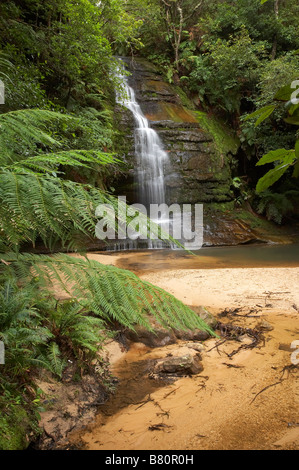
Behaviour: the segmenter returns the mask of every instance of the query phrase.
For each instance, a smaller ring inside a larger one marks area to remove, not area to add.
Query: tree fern
[[[120,162],[113,155],[104,152],[88,150],[70,150],[66,151],[46,153],[26,158],[26,159],[9,164],[4,164],[1,171],[13,171],[19,173],[29,172],[38,173],[51,173],[61,171],[61,166],[84,167],[90,168],[90,164],[96,163],[94,164],[106,166]]]
[[[59,172],[64,166],[78,167],[91,164],[96,164],[102,167],[113,164],[117,161],[113,155],[98,151],[82,150],[54,151],[20,158],[15,146],[16,141],[32,150],[32,144],[39,146],[59,146],[60,142],[49,134],[47,126],[56,120],[60,122],[73,122],[73,117],[45,110],[21,110],[0,115],[0,250],[13,249],[24,242],[30,242],[34,245],[37,238],[41,239],[46,246],[53,248],[58,241],[69,248],[80,247],[80,241],[83,235],[95,239],[95,227],[97,223],[97,218],[95,214],[96,207],[100,204],[109,204],[116,215],[116,230],[120,230],[133,219],[134,215],[129,216],[126,210],[118,211],[119,201],[104,191],[88,185],[83,185],[60,177]],[[142,229],[145,236],[150,232],[150,221],[145,217]],[[157,226],[158,236],[162,239],[168,239],[166,235]],[[180,244],[171,239],[170,243],[175,243]]]
[[[2,239],[3,250],[12,249],[16,246],[26,241],[34,244],[39,236],[45,245],[50,248],[53,240],[60,240],[63,246],[72,247],[71,243],[77,244],[83,235],[91,239],[95,239],[95,228],[97,223],[96,208],[101,204],[107,204],[112,208],[116,221],[116,231],[127,225],[134,219],[134,215],[129,215],[126,210],[127,206],[124,202],[120,207],[118,199],[101,190],[88,185],[84,185],[52,176],[33,173],[22,174],[12,171],[3,171],[0,175],[0,242]],[[150,233],[153,223],[146,217],[141,215],[144,220],[140,231],[145,234]],[[162,240],[167,236],[159,229],[158,235]],[[169,243],[175,242],[171,237]]]
[[[51,111],[36,109],[26,109],[0,114],[0,145],[1,165],[5,159],[7,163],[14,163],[16,156],[16,151],[27,146],[30,148],[33,143],[46,146],[60,146],[60,142],[55,138],[49,134],[48,125],[56,121],[61,122],[69,122],[75,118]]]
[[[88,137],[90,130],[86,122],[81,120],[74,115],[68,115],[48,110],[32,109],[24,109],[0,114],[0,165],[13,165],[16,161],[41,158],[45,160],[49,159],[51,163],[56,164],[77,166],[79,162],[96,163],[105,165],[114,161],[111,155],[99,150],[77,149],[57,152],[56,149],[64,146],[57,131],[52,130],[50,133],[50,128],[59,127],[67,131],[67,129],[75,126],[81,132],[85,132]],[[44,152],[47,148],[51,148],[52,152],[48,153]],[[38,153],[38,155],[32,155],[32,153]],[[100,124],[98,123],[98,133]]]
[[[12,171],[7,171],[0,174],[0,219],[1,237],[6,245],[12,247],[26,241],[34,243],[38,235],[42,239],[45,245],[49,246],[50,235],[53,234],[65,244],[78,232],[90,235],[94,232],[96,221],[95,212],[96,206],[109,200],[105,193],[88,186],[83,186],[79,184],[52,176],[43,176],[36,174],[18,174]]]
[[[184,329],[193,329],[197,328],[208,332],[213,335],[213,331],[188,307],[173,296],[162,289],[140,279],[130,271],[119,269],[113,266],[107,266],[93,260],[78,258],[61,254],[51,257],[42,255],[38,256],[27,254],[7,254],[3,256],[3,261],[9,263],[9,267],[18,277],[30,279],[35,278],[41,287],[54,290],[58,287],[63,289],[71,298],[75,298],[82,306],[97,315],[108,324],[112,321],[116,321],[125,327],[134,329],[138,323],[151,330],[150,315],[154,317],[160,324],[167,328]]]
[[[22,374],[33,367],[44,367],[61,378],[65,364],[65,349],[75,354],[81,352],[96,353],[102,338],[102,330],[116,322],[126,328],[134,329],[138,323],[151,330],[151,315],[165,328],[186,329],[199,328],[213,335],[213,331],[188,307],[171,295],[161,289],[141,280],[131,272],[102,264],[91,260],[64,255],[47,256],[18,253],[24,242],[35,243],[38,238],[50,249],[56,241],[67,247],[77,244],[81,236],[94,238],[97,220],[96,209],[100,204],[109,204],[111,211],[116,217],[116,232],[128,225],[136,215],[128,213],[126,204],[111,195],[107,191],[66,179],[61,173],[64,167],[79,168],[95,164],[104,167],[116,163],[115,156],[99,151],[62,149],[59,140],[48,132],[47,126],[56,119],[63,123],[74,118],[47,111],[25,110],[0,115],[0,285],[4,286],[0,291],[0,337],[9,347],[4,373],[13,376]],[[52,305],[57,286],[65,292],[74,303]],[[140,230],[148,234],[152,228],[152,222],[141,214]],[[164,235],[160,230],[159,237],[163,239]],[[19,151],[24,145],[25,151]]]

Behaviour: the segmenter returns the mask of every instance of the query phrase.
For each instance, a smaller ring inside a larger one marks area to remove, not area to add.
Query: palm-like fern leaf
[[[91,164],[104,165],[104,166],[113,164],[119,162],[114,156],[115,155],[103,152],[90,150],[70,150],[59,152],[45,153],[27,158],[2,167],[2,171],[12,171],[20,173],[28,172],[39,173],[50,173],[58,170],[60,166],[86,167],[90,167]]]
[[[34,243],[38,236],[48,248],[53,236],[60,240],[64,246],[75,240],[79,233],[94,238],[96,224],[98,220],[96,216],[96,208],[101,204],[108,204],[112,209],[113,217],[115,213],[116,231],[120,230],[133,219],[134,215],[130,216],[126,210],[126,204],[104,191],[94,187],[47,175],[40,175],[35,173],[19,174],[13,171],[3,171],[0,175],[0,240],[5,248],[12,247],[26,241]],[[149,233],[153,225],[146,216],[143,216],[143,225],[140,230],[146,234]],[[165,236],[161,230],[158,235],[162,240]],[[170,242],[174,242],[171,238]]]
[[[47,146],[60,146],[59,141],[50,135],[47,128],[50,124],[56,121],[61,122],[69,122],[74,120],[74,117],[46,110],[35,109],[12,111],[4,114],[0,114],[0,153],[1,163],[13,163],[16,157],[15,152],[17,145],[31,147],[33,142]]]
[[[167,328],[184,329],[192,329],[197,328],[209,332],[209,334],[214,335],[213,331],[188,307],[173,296],[162,289],[142,280],[129,271],[110,266],[103,265],[97,261],[60,254],[52,257],[26,254],[19,255],[7,254],[2,258],[7,262],[17,275],[22,277],[35,276],[41,286],[54,288],[58,286],[68,293],[71,298],[76,298],[81,305],[96,314],[107,322],[116,321],[128,328],[133,329],[137,323],[151,329],[149,315],[153,316],[160,324]]]
[[[39,235],[47,246],[51,234],[54,234],[65,243],[73,236],[75,231],[79,231],[87,235],[93,233],[96,222],[95,211],[97,204],[109,201],[104,192],[91,187],[54,177],[35,174],[18,174],[12,171],[0,173],[0,236],[7,245],[19,244],[24,241],[34,242]]]

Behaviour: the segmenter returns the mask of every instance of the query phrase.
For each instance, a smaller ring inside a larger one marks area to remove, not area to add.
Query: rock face
[[[237,208],[234,199],[231,168],[232,161],[239,148],[239,141],[225,124],[214,117],[195,110],[193,105],[180,88],[165,82],[154,65],[140,58],[134,60],[122,58],[130,72],[129,85],[133,87],[137,100],[151,127],[157,131],[169,156],[170,164],[164,168],[167,204],[203,204],[204,225],[203,246],[219,246],[255,243],[280,243],[289,238],[292,243],[292,238],[281,229],[281,234],[276,225],[264,220],[245,209]],[[138,203],[137,184],[134,178],[136,163],[134,144],[134,129],[135,123],[132,113],[123,107],[115,106],[115,126],[119,131],[116,146],[116,151],[126,165],[117,179],[110,184],[117,189],[116,195],[126,196],[128,204]]]
[[[157,131],[164,145],[165,150],[169,153],[170,165],[165,168],[166,197],[167,203],[189,204],[215,202],[227,202],[232,200],[230,167],[232,156],[238,151],[238,142],[222,124],[210,118],[204,113],[199,113],[189,109],[191,105],[180,89],[165,82],[154,66],[143,59],[124,60],[132,74],[129,79],[129,83],[134,89],[138,103],[153,128]],[[128,173],[126,181],[123,187],[129,199],[134,199],[134,182],[132,178],[134,173],[134,141],[133,137],[134,121],[129,111],[117,109],[118,123],[123,135],[124,153],[123,157],[131,169]]]

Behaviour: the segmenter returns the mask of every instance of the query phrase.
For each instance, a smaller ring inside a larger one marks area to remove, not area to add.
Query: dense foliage
[[[269,208],[262,212],[273,219],[283,221],[286,216],[296,216],[299,193],[298,181],[293,177],[297,174],[290,168],[272,184],[270,179],[265,179],[272,187],[265,192],[260,192],[262,185],[258,187],[259,193],[255,192],[256,184],[265,171],[264,167],[256,166],[262,156],[278,149],[292,150],[295,146],[297,129],[290,120],[285,120],[287,111],[284,106],[276,106],[271,116],[257,127],[255,116],[248,120],[247,116],[276,102],[275,96],[281,87],[288,86],[299,78],[298,52],[299,48],[299,35],[298,24],[299,6],[297,0],[189,0],[188,2],[179,0],[149,0],[142,2],[138,0],[128,0],[127,5],[128,11],[138,11],[144,21],[140,29],[141,38],[145,47],[135,53],[142,54],[158,64],[168,80],[180,84],[192,99],[197,109],[201,109],[221,116],[233,127],[241,141],[241,150],[235,163],[236,172],[235,177],[242,179],[243,194],[237,196],[251,202],[254,209]],[[280,217],[271,217],[271,213],[280,214]],[[280,162],[279,157],[274,164]]]
[[[48,256],[28,253],[31,248],[43,247],[50,251],[79,249],[95,238],[96,208],[100,203],[109,203],[118,210],[118,202],[106,185],[106,176],[114,173],[119,162],[113,151],[117,133],[113,126],[112,108],[114,100],[116,61],[113,54],[120,48],[138,47],[139,41],[136,32],[140,22],[127,13],[118,1],[105,2],[61,0],[45,2],[30,0],[2,2],[0,6],[0,77],[5,83],[5,103],[0,110],[0,338],[5,347],[5,362],[0,371],[0,449],[26,448],[29,437],[38,432],[37,421],[41,394],[35,385],[35,378],[45,370],[61,380],[69,361],[77,365],[78,371],[97,374],[102,342],[108,336],[126,328],[133,329],[138,323],[151,330],[149,315],[153,315],[160,324],[168,328],[200,328],[213,333],[192,310],[164,291],[141,280],[132,273],[80,257],[65,255]],[[120,224],[125,221],[117,213]]]
[[[131,273],[82,258],[59,254],[53,257],[29,254],[28,249],[44,246],[50,251],[80,249],[93,235],[96,221],[95,210],[100,201],[117,206],[108,182],[119,169],[117,150],[118,133],[113,120],[114,94],[117,85],[115,56],[124,54],[141,55],[157,64],[168,81],[182,86],[195,108],[219,115],[234,129],[242,144],[235,162],[235,189],[241,202],[245,197],[256,211],[279,223],[296,214],[298,198],[298,104],[290,103],[293,83],[299,79],[298,60],[299,41],[298,26],[299,6],[297,0],[9,0],[0,2],[0,78],[5,84],[5,104],[0,105],[0,338],[5,344],[6,360],[0,375],[0,448],[22,448],[27,446],[26,434],[36,433],[40,393],[34,386],[34,378],[39,371],[46,370],[62,379],[68,359],[75,360],[82,371],[90,369],[91,358],[101,360],[97,353],[104,337],[117,329],[132,328],[137,322],[149,328],[148,314],[153,315],[164,327],[208,329],[190,309],[162,290],[141,281]],[[69,299],[61,303],[52,293],[58,287]]]

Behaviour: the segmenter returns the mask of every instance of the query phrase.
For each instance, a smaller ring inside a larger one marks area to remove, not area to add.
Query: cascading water
[[[138,203],[144,205],[149,213],[150,204],[165,204],[165,191],[164,166],[169,163],[169,158],[156,131],[150,127],[147,119],[144,115],[136,99],[134,90],[129,85],[126,77],[124,73],[124,68],[121,63],[118,76],[121,82],[120,91],[116,91],[116,99],[117,103],[125,107],[132,112],[136,125],[134,131],[136,166],[136,177],[138,189]],[[149,248],[160,248],[165,247],[165,244],[159,240],[148,240],[147,244]],[[170,220],[161,212],[158,220],[154,220],[163,228],[163,224],[168,224]],[[137,248],[137,242],[130,241],[122,244],[122,249],[132,249]]]
[[[162,144],[158,135],[154,129],[150,128],[149,123],[136,100],[134,90],[128,84],[124,75],[120,75],[123,84],[121,92],[117,92],[117,102],[131,111],[134,117],[136,124],[134,132],[135,142],[135,153],[137,162],[137,179],[139,190],[139,202],[148,208],[150,204],[161,204],[165,202],[164,164],[168,162],[168,154],[163,150]]]

